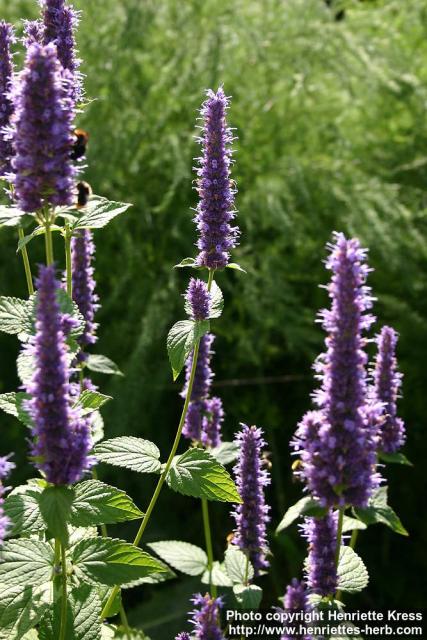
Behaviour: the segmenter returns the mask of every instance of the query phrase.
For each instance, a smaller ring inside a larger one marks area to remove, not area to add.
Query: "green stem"
[[[353,549],[355,548],[359,532],[359,530],[357,529],[353,529],[349,546]]]
[[[216,598],[217,594],[216,586],[212,582],[213,554],[212,538],[211,533],[209,513],[208,502],[206,498],[201,499],[202,508],[204,531],[206,546],[206,548],[208,559],[209,581],[210,585],[210,590],[212,597]]]
[[[34,294],[34,288],[32,279],[31,268],[27,251],[27,247],[25,245],[21,247],[21,251],[24,267],[27,285],[29,295]],[[19,226],[18,231],[18,235],[20,241],[24,239],[24,232],[21,226]]]
[[[247,585],[248,585],[249,579],[249,554],[247,554],[246,557],[245,571],[244,578],[244,584]]]
[[[66,270],[66,275],[67,293],[71,299],[72,296],[72,272],[71,249],[71,239],[72,235],[68,227],[66,227],[64,239],[65,245]]]
[[[46,258],[46,262],[48,266],[53,264],[54,260],[53,247],[52,238],[51,225],[50,220],[46,216],[45,225],[45,240]]]
[[[65,546],[60,544],[59,542],[61,551],[61,575],[62,589],[61,608],[60,631],[59,640],[65,640],[66,636],[67,614],[67,576],[66,557],[66,553]]]
[[[119,609],[120,618],[125,631],[125,634],[128,640],[131,640],[131,636],[130,629],[126,613],[123,605],[121,602]]]
[[[345,511],[346,507],[341,507],[339,510],[337,530],[337,544],[335,556],[335,568],[337,572],[338,567],[340,554],[342,535],[344,516]],[[337,591],[335,594],[335,599],[339,600],[341,596],[341,592]]]
[[[147,509],[138,531],[133,544],[138,546],[145,530],[147,526],[168,473],[179,444],[183,427],[191,396],[196,369],[199,349],[200,339],[198,339],[195,344],[193,353],[192,366],[185,401],[175,437],[168,459],[158,481],[154,492]],[[102,619],[106,618],[117,594],[119,590],[120,586],[115,586],[101,614]]]

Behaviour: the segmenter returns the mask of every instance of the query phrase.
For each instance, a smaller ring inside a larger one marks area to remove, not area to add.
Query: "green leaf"
[[[249,561],[247,556],[238,548],[232,545],[230,545],[226,551],[224,563],[227,574],[233,583],[246,584],[254,577],[254,569],[251,562]]]
[[[91,438],[94,445],[101,441],[104,437],[104,421],[100,412],[95,410],[91,415]]]
[[[361,521],[355,518],[354,518],[344,515],[342,532],[344,533],[350,531],[357,529],[358,530],[363,530],[367,528],[367,525]]]
[[[276,530],[276,534],[290,526],[295,520],[301,516],[309,516],[320,517],[326,515],[327,509],[323,507],[315,500],[307,496],[301,499],[287,510],[282,520]]]
[[[92,585],[82,584],[68,592],[67,605],[67,614],[66,631],[64,640],[101,640],[101,623],[99,618],[99,614],[101,609],[101,603],[96,589]],[[58,640],[60,633],[62,594],[50,612],[43,620],[40,626],[39,635],[40,640]]]
[[[107,224],[117,216],[128,210],[132,205],[128,203],[114,202],[98,196],[93,196],[84,209],[84,213],[71,225],[72,230],[83,229],[97,229],[105,227]]]
[[[341,546],[337,572],[338,576],[338,590],[353,593],[363,590],[368,584],[369,578],[367,570],[362,560],[350,546]]]
[[[366,508],[355,508],[354,512],[358,519],[359,519],[367,525],[379,523],[384,524],[400,535],[408,536],[409,535],[399,518],[392,508],[387,504],[388,494],[388,488],[385,485],[376,491],[371,498]]]
[[[132,436],[123,436],[104,441],[98,444],[95,448],[94,453],[98,461],[125,468],[142,473],[159,473],[161,468],[160,457],[160,452],[156,445],[150,441]]]
[[[175,457],[167,476],[167,483],[174,490],[184,495],[207,498],[209,500],[215,500],[227,502],[240,503],[241,499],[232,478],[223,466],[219,464],[211,454],[202,448],[191,448],[182,455]]]
[[[235,442],[223,442],[216,447],[209,450],[209,451],[215,458],[220,464],[225,465],[229,464],[233,462],[238,458],[239,452],[239,445]]]
[[[120,370],[118,366],[110,359],[104,355],[96,354],[89,354],[87,359],[85,361],[85,365],[89,370],[105,374],[114,375],[118,375],[123,376],[123,374]]]
[[[208,320],[202,321],[184,320],[186,321],[180,321],[174,324],[169,333],[167,339],[167,346],[168,354],[173,373],[173,379],[176,380],[180,373],[188,357],[192,351],[198,339],[208,332],[210,327]]]
[[[0,584],[0,640],[19,640],[39,623],[49,606],[51,593],[51,583],[47,583],[38,587],[28,585],[22,586],[12,586],[5,584]]]
[[[27,301],[17,298],[1,296],[0,299],[0,331],[1,331],[11,334],[19,334],[25,331],[27,318]]]
[[[174,264],[174,268],[186,268],[184,267],[199,268],[201,268],[196,265],[195,259],[191,257],[186,257],[188,258],[185,258],[179,263],[175,265]]]
[[[240,272],[247,273],[238,263],[230,263],[226,265],[227,268],[240,271]]]
[[[106,584],[112,586],[119,584],[125,584],[154,573],[162,572],[166,570],[164,566],[150,555],[133,545],[120,540],[103,537],[84,540],[75,546],[72,553],[72,560],[76,576],[83,581]]]
[[[72,525],[77,527],[98,526],[102,524],[110,524],[143,518],[143,513],[138,509],[131,499],[125,492],[104,483],[98,480],[89,480],[78,483],[74,488],[75,496],[71,507],[70,522]]]
[[[151,549],[163,560],[174,568],[188,575],[195,576],[202,574],[207,566],[208,559],[204,550],[190,543],[179,541],[171,540],[169,541],[162,541],[148,544],[147,546]]]
[[[212,573],[207,568],[200,579],[203,584],[209,584],[211,583],[217,586],[228,587],[232,587],[233,583],[228,576],[224,564],[214,560],[212,567]]]
[[[27,426],[32,426],[32,420],[26,409],[24,409],[23,403],[30,399],[30,395],[24,392],[8,392],[10,393],[0,394],[0,409],[17,418],[24,424]]]
[[[414,466],[412,462],[402,453],[396,453],[388,454],[380,452],[378,455],[379,459],[387,463],[392,463],[410,466]]]
[[[239,605],[242,609],[258,609],[261,602],[263,593],[261,588],[256,585],[248,585],[238,584],[233,587],[233,591],[237,601]]]
[[[164,571],[160,573],[159,572],[150,574],[150,575],[131,582],[126,584],[122,586],[122,589],[127,589],[142,585],[143,584],[149,584],[156,585],[169,580],[177,577],[175,573],[168,567],[164,564]]]
[[[38,500],[41,514],[52,537],[57,538],[66,546],[68,543],[68,529],[67,525],[70,521],[72,504],[74,499],[74,489],[60,486],[51,486],[44,489],[38,496]]]
[[[20,539],[18,540],[9,540],[4,543],[0,550],[0,583],[6,582],[10,586],[21,586],[24,584],[28,586],[39,586],[50,580],[52,575],[54,560],[53,548],[48,544],[44,542],[32,539]]]
[[[17,372],[20,379],[23,385],[30,383],[33,375],[35,366],[34,359],[33,355],[25,351],[21,351],[18,356],[16,361],[17,367]]]
[[[82,408],[82,414],[86,415],[93,412],[97,410],[107,402],[113,398],[103,394],[96,391],[88,390],[84,390],[79,397],[77,401],[74,406]]]
[[[97,591],[100,599],[101,605],[100,611],[102,611],[107,603],[112,593],[113,588],[105,585],[97,585]],[[118,614],[122,603],[121,590],[120,590],[115,593],[114,600],[109,609],[108,618],[112,617]]]
[[[39,501],[40,491],[28,486],[26,491],[22,493],[12,493],[7,496],[4,503],[4,509],[5,515],[11,520],[11,528],[10,533],[13,535],[24,534],[45,529],[46,525],[40,512]]]
[[[212,281],[211,290],[211,310],[209,318],[214,319],[220,317],[222,313],[224,306],[224,300],[222,292],[220,288],[215,281]]]
[[[11,226],[9,227],[18,226],[21,222],[22,216],[27,215],[22,211],[13,206],[0,205],[0,226]]]

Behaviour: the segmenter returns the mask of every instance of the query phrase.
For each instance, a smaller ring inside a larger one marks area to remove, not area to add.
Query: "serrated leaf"
[[[254,576],[254,569],[251,562],[249,561],[247,556],[238,548],[236,546],[230,545],[225,553],[224,563],[227,574],[233,583],[242,584],[247,584]]]
[[[408,536],[409,535],[399,518],[392,508],[387,504],[388,496],[388,488],[384,486],[379,488],[372,496],[366,508],[355,508],[354,512],[358,519],[359,519],[367,525],[379,523],[384,524],[400,535]]]
[[[22,211],[13,206],[0,205],[0,226],[11,226],[9,227],[18,226],[21,222],[21,218],[26,214]]]
[[[94,445],[101,441],[104,437],[104,421],[100,412],[95,410],[91,415],[91,440],[93,445]]]
[[[239,445],[234,441],[232,442],[223,442],[216,447],[209,450],[209,451],[215,458],[220,464],[225,465],[229,464],[233,462],[238,458],[239,452]]]
[[[68,529],[67,525],[70,521],[71,515],[71,510],[74,498],[74,489],[61,486],[52,486],[44,489],[38,496],[40,512],[52,537],[57,538],[66,546],[68,543]]]
[[[194,258],[190,257],[186,257],[188,258],[185,258],[179,263],[175,265],[174,264],[174,268],[178,268],[193,267],[191,268],[197,267],[196,263]]]
[[[191,448],[183,454],[176,457],[173,461],[167,477],[167,483],[174,490],[182,494],[200,498],[203,497],[209,500],[215,500],[227,502],[240,503],[241,499],[232,478],[223,466],[219,464],[211,454],[202,448]]]
[[[4,503],[4,511],[6,516],[10,519],[11,525],[10,534],[15,535],[38,531],[45,529],[46,525],[40,512],[39,501],[40,491],[30,487],[26,487],[26,491],[22,493],[12,493],[7,496]]]
[[[160,452],[156,445],[150,441],[132,436],[122,436],[101,442],[95,448],[94,452],[98,461],[125,468],[142,473],[159,473],[161,468],[160,457]]]
[[[88,390],[84,390],[79,397],[77,401],[74,406],[81,408],[83,416],[93,412],[97,410],[101,407],[107,402],[113,398],[103,394],[96,391]]]
[[[25,350],[24,350],[19,353],[16,363],[17,365],[17,372],[20,379],[23,385],[25,386],[31,382],[33,375],[35,367],[34,359],[33,355]]]
[[[228,587],[232,587],[233,584],[226,572],[224,564],[214,560],[211,573],[207,568],[200,579],[203,584],[213,584],[217,586]]]
[[[23,586],[12,586],[5,584],[0,584],[0,640],[19,640],[25,636],[34,627],[38,624],[48,608],[50,603],[51,587],[51,583],[36,587],[27,585]]]
[[[134,545],[122,541],[104,537],[82,540],[72,551],[72,560],[76,576],[83,581],[106,584],[111,586],[129,583],[151,574],[164,571],[164,566],[154,558]]]
[[[24,402],[30,399],[30,395],[24,392],[8,392],[10,393],[0,394],[0,409],[17,418],[24,424],[27,426],[32,426],[32,421],[29,414],[23,405]]]
[[[18,298],[1,296],[0,299],[0,331],[1,331],[11,334],[20,334],[25,330],[27,315],[27,310],[26,301]]]
[[[51,546],[44,542],[32,539],[20,539],[5,541],[0,549],[0,583],[6,582],[9,586],[22,586],[23,584],[31,586],[39,586],[50,580],[52,575],[54,560],[53,550]]]
[[[353,518],[345,515],[344,514],[342,531],[343,533],[354,530],[363,530],[367,528],[367,525],[361,521],[355,518]]]
[[[402,453],[397,452],[397,453],[388,454],[380,452],[378,455],[379,459],[387,463],[391,463],[404,465],[409,466],[414,466],[412,462]]]
[[[70,521],[72,525],[77,527],[98,526],[102,524],[110,524],[142,518],[143,514],[136,506],[131,499],[125,492],[102,482],[98,480],[89,480],[78,483],[74,488],[75,496],[71,506]]]
[[[209,331],[210,325],[208,320],[202,321],[185,320],[175,323],[169,332],[167,339],[167,346],[168,354],[173,373],[173,379],[176,380],[180,373],[187,359],[191,353],[196,343],[203,335]]]
[[[220,288],[215,281],[212,281],[211,290],[210,289],[211,299],[211,308],[209,316],[210,319],[214,319],[220,317],[222,313],[224,306],[224,300],[222,292]]]
[[[83,213],[71,226],[72,230],[83,229],[97,229],[105,227],[114,218],[128,210],[132,205],[128,203],[124,203],[112,201],[94,195],[85,207]]]
[[[171,541],[160,541],[146,545],[151,549],[163,560],[174,568],[188,575],[195,576],[202,574],[207,566],[208,559],[204,550],[192,544],[181,541],[169,540]]]
[[[305,497],[301,499],[287,510],[282,520],[276,530],[276,535],[289,526],[298,518],[302,516],[309,516],[320,517],[326,514],[327,509],[323,507],[315,500],[309,497]]]
[[[99,618],[99,614],[101,609],[101,603],[96,589],[92,585],[82,584],[68,592],[67,605],[67,614],[66,631],[64,640],[101,640],[101,623]],[[61,606],[62,594],[48,615],[43,620],[39,630],[39,636],[40,640],[57,640],[60,636]]]
[[[123,376],[123,374],[120,370],[116,363],[107,357],[103,355],[97,354],[89,354],[85,361],[85,365],[88,369],[92,371],[110,375],[118,375]]]
[[[350,546],[341,546],[337,572],[338,578],[337,589],[340,591],[345,591],[351,593],[359,592],[367,586],[369,579],[367,570],[362,560]]]
[[[241,267],[238,263],[230,263],[225,266],[230,269],[237,270],[243,273],[247,273],[246,270]]]
[[[263,593],[261,588],[256,585],[248,585],[238,584],[233,586],[233,591],[237,601],[239,605],[242,609],[258,609],[262,598]]]
[[[145,584],[149,584],[156,585],[166,581],[177,577],[175,573],[168,567],[164,564],[164,571],[161,573],[154,573],[147,576],[131,582],[124,585],[122,585],[122,589],[128,589],[136,587]]]

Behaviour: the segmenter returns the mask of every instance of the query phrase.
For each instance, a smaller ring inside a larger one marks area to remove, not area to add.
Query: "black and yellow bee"
[[[79,159],[85,155],[86,150],[89,138],[89,134],[85,130],[76,128],[74,131],[75,141],[74,141],[70,155],[71,159],[75,161]]]
[[[85,181],[81,181],[77,183],[77,208],[83,207],[87,204],[92,192],[91,186]]]

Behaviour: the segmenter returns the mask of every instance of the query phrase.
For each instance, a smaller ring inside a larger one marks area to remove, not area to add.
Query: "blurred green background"
[[[133,434],[157,441],[165,455],[175,431],[181,405],[180,384],[172,384],[164,340],[171,323],[184,317],[182,296],[190,272],[171,269],[183,257],[195,254],[191,206],[195,206],[193,159],[200,152],[194,140],[196,120],[205,89],[222,84],[233,99],[229,117],[238,137],[233,175],[237,183],[241,245],[233,257],[247,269],[247,275],[229,271],[217,276],[227,301],[222,319],[214,323],[216,385],[226,407],[225,437],[229,440],[241,420],[264,427],[271,451],[273,482],[268,494],[275,528],[285,509],[301,495],[301,486],[292,482],[288,442],[300,417],[309,407],[313,382],[310,363],[322,348],[323,333],[314,321],[317,309],[325,305],[324,247],[334,229],[358,236],[369,249],[378,325],[388,322],[400,332],[399,357],[405,377],[401,411],[408,428],[407,454],[415,463],[415,468],[387,468],[391,501],[411,534],[404,539],[377,525],[360,537],[359,550],[371,573],[370,586],[362,595],[348,599],[349,605],[418,608],[425,604],[427,563],[425,549],[427,526],[425,512],[427,440],[425,436],[427,274],[427,207],[425,187],[427,180],[427,7],[424,0],[393,0],[338,3],[346,10],[342,20],[321,0],[79,0],[76,5],[83,10],[79,40],[88,97],[95,98],[79,121],[91,134],[86,176],[97,194],[134,203],[130,212],[96,235],[98,291],[101,297],[99,341],[94,350],[112,357],[127,375],[123,378],[95,380],[116,399],[103,410],[107,435]],[[200,588],[196,580],[179,579],[161,586],[134,589],[125,593],[130,619],[157,640],[168,639],[184,627],[189,595]],[[202,526],[198,502],[163,491],[145,540],[180,539],[201,544]],[[300,573],[305,547],[295,527],[271,541],[274,557],[270,576],[262,580],[266,606],[276,602],[291,577]],[[25,296],[25,281],[12,230],[0,230],[1,294]],[[13,485],[30,477],[23,426],[2,414],[2,453],[14,449],[19,466],[12,478]],[[100,476],[126,489],[143,509],[153,488],[153,480],[103,467]],[[18,345],[12,336],[1,335],[0,392],[16,389],[15,359]],[[226,505],[211,505],[216,556],[221,554],[232,525]],[[37,15],[36,0],[0,0],[0,16],[14,22]],[[29,245],[33,264],[43,259],[42,240]],[[137,524],[118,527],[113,532],[131,539]]]

